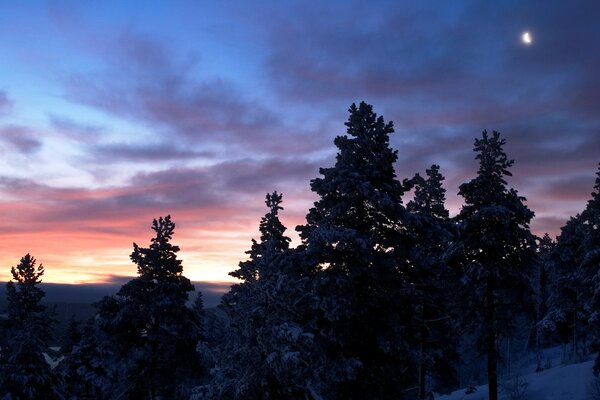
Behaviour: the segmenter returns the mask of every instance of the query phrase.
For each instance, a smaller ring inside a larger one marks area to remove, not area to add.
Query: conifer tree
[[[410,325],[411,303],[406,300],[406,284],[404,276],[408,263],[408,236],[406,223],[407,213],[400,200],[404,190],[395,173],[394,165],[398,153],[390,148],[389,137],[394,131],[392,122],[387,123],[373,112],[372,106],[362,102],[358,107],[353,103],[349,109],[350,115],[346,123],[347,135],[336,137],[334,142],[338,149],[335,166],[319,169],[322,176],[311,181],[311,189],[320,197],[307,214],[307,224],[299,227],[307,274],[314,276],[312,286],[311,314],[317,350],[322,354],[320,360],[313,366],[322,383],[321,394],[326,398],[401,398],[409,380],[413,384],[416,377],[409,374],[414,370],[407,340],[412,334],[406,330]]]
[[[62,380],[62,392],[65,399],[72,400],[86,399],[109,400],[115,397],[111,390],[115,384],[109,374],[111,369],[105,364],[114,360],[114,356],[109,347],[109,341],[98,331],[92,319],[81,329],[79,338],[71,347],[57,367],[57,371]]]
[[[75,315],[72,315],[69,321],[65,332],[60,342],[60,353],[64,355],[65,354],[70,354],[72,349],[81,339],[81,333],[80,322],[76,319]]]
[[[464,316],[467,323],[474,332],[479,347],[486,356],[490,400],[498,400],[497,366],[500,359],[499,348],[502,339],[509,337],[515,328],[516,318],[529,291],[529,273],[526,266],[531,265],[534,256],[535,242],[528,225],[535,214],[524,205],[525,198],[519,196],[516,190],[507,187],[506,176],[511,176],[509,169],[513,164],[504,151],[505,140],[495,131],[491,136],[485,130],[480,139],[475,139],[474,149],[479,165],[477,177],[459,187],[459,193],[466,201],[457,218],[459,225],[459,238],[452,252],[453,257],[457,257],[464,276],[463,295],[468,302]]]
[[[217,374],[209,397],[220,398],[259,399],[304,398],[308,383],[306,355],[310,344],[310,335],[305,334],[301,325],[302,307],[301,295],[307,281],[293,271],[293,256],[289,246],[290,239],[284,235],[286,229],[280,221],[278,215],[281,209],[282,195],[276,192],[266,195],[266,204],[270,211],[260,220],[260,242],[253,239],[248,260],[240,262],[238,269],[229,274],[242,281],[232,286],[231,291],[224,296],[221,306],[229,318],[229,335],[219,352]]]
[[[545,317],[548,313],[549,297],[549,278],[553,268],[552,257],[555,250],[555,243],[550,237],[547,232],[543,237],[539,239],[537,247],[537,258],[533,275],[532,284],[535,300],[535,326],[536,366],[536,372],[543,370],[542,363],[542,352],[544,337],[549,330],[545,323]]]
[[[8,399],[57,399],[61,398],[58,388],[59,383],[46,360],[44,354],[48,352],[53,320],[40,302],[44,296],[44,292],[39,286],[45,269],[42,264],[36,265],[36,259],[28,254],[21,258],[17,266],[11,268],[12,280],[8,282],[6,288],[8,321],[5,336],[1,339],[0,362],[0,397]]]
[[[599,165],[593,191],[584,211],[582,213],[582,218],[586,233],[583,238],[581,247],[582,253],[582,269],[585,275],[585,282],[591,289],[591,294],[586,303],[586,310],[589,317],[589,324],[592,329],[593,337],[592,350],[597,353],[600,349],[600,163]],[[594,373],[598,376],[600,373],[600,355],[597,355],[594,367]]]
[[[587,329],[588,316],[585,308],[587,300],[591,297],[590,290],[587,286],[582,268],[583,251],[582,246],[586,231],[581,214],[574,216],[562,227],[551,255],[551,268],[549,278],[548,310],[544,322],[546,326],[553,328],[557,332],[562,334],[564,342],[571,342],[571,358],[577,359],[584,348],[579,348],[578,344],[583,338]]]
[[[200,372],[195,351],[199,337],[198,324],[193,311],[185,305],[194,288],[189,279],[184,276],[181,260],[177,258],[179,247],[171,243],[175,225],[168,216],[153,221],[152,228],[156,234],[148,248],[141,247],[134,243],[134,250],[130,257],[137,266],[138,276],[122,286],[115,296],[107,297],[98,304],[98,325],[109,343],[104,347],[113,349],[107,368],[114,385],[111,390],[114,397],[133,399],[188,398],[190,387],[198,382]]]
[[[411,230],[415,236],[415,243],[411,248],[409,257],[414,267],[409,271],[412,293],[411,297],[416,306],[416,314],[413,320],[416,324],[415,346],[418,350],[419,358],[419,399],[425,399],[431,388],[427,388],[426,382],[433,379],[435,391],[439,393],[453,389],[458,382],[455,366],[458,361],[458,331],[455,306],[455,302],[452,296],[458,280],[444,261],[444,255],[452,239],[448,211],[445,207],[445,190],[442,185],[444,178],[439,171],[439,165],[432,165],[426,172],[426,180],[417,174],[412,180],[415,188],[413,200],[407,204],[407,208],[413,215],[410,221]]]

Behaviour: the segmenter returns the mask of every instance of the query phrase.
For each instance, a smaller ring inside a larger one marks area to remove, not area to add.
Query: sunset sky
[[[458,185],[474,177],[477,167],[471,145],[483,129],[500,131],[507,139],[506,151],[515,161],[511,183],[537,215],[532,225],[535,234],[557,233],[568,217],[582,210],[592,190],[600,154],[600,1],[431,1],[270,1],[0,2],[0,278],[7,281],[10,268],[28,251],[46,266],[45,282],[68,283],[112,282],[137,272],[129,260],[133,242],[146,246],[152,236],[151,218],[171,214],[177,226],[174,242],[180,246],[185,275],[196,281],[222,282],[244,257],[264,212],[264,193],[277,190],[284,193],[283,221],[297,245],[295,232],[315,198],[308,184],[321,167],[332,166],[335,156],[334,137],[343,133],[349,104],[365,100],[397,128],[391,143],[399,151],[398,178],[408,178],[437,162],[447,178],[448,205],[454,215],[460,207]],[[528,46],[520,38],[528,30],[533,40]]]

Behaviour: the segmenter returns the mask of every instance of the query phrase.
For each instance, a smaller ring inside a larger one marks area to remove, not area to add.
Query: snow
[[[524,392],[523,400],[588,400],[592,398],[590,394],[590,386],[595,378],[592,373],[592,369],[593,361],[587,361],[582,363],[566,365],[559,365],[553,368],[537,373],[532,373],[521,378],[527,384]],[[477,391],[472,394],[466,395],[464,388],[454,392],[452,394],[438,397],[439,400],[485,400],[488,398],[487,393],[487,385],[477,386]],[[510,395],[501,389],[499,397],[500,400],[511,400]],[[500,382],[501,387],[506,383],[510,384],[511,382]]]

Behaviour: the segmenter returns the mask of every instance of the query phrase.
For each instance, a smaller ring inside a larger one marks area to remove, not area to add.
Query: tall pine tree
[[[585,346],[579,346],[580,342],[584,340],[587,330],[588,316],[585,308],[590,296],[590,289],[586,280],[582,265],[583,253],[582,244],[587,232],[581,214],[577,214],[575,217],[571,217],[562,228],[550,257],[550,262],[548,309],[544,322],[548,327],[552,327],[561,337],[565,345],[570,341],[571,345],[570,359],[579,359],[581,351],[585,350]]]
[[[212,385],[210,397],[219,398],[258,399],[303,399],[311,384],[307,358],[312,337],[303,330],[303,296],[307,280],[295,271],[293,253],[289,248],[290,239],[284,235],[286,229],[279,219],[282,200],[282,194],[274,192],[266,195],[266,204],[269,211],[260,221],[260,242],[253,239],[248,260],[239,263],[239,268],[230,274],[242,282],[233,285],[230,292],[224,295],[221,307],[229,317],[229,334],[219,353],[214,384]]]
[[[8,321],[5,335],[1,340],[0,363],[0,397],[8,399],[57,399],[61,398],[58,388],[58,382],[43,354],[48,352],[53,320],[40,302],[44,296],[43,290],[39,287],[44,271],[42,264],[36,265],[36,259],[28,254],[22,257],[18,266],[11,268],[12,280],[8,282],[6,288]]]
[[[445,190],[442,184],[444,178],[440,172],[438,165],[432,165],[426,172],[426,180],[417,174],[413,180],[415,190],[413,200],[407,204],[407,208],[413,215],[410,221],[411,231],[415,236],[415,244],[411,248],[409,258],[413,267],[409,271],[412,292],[411,299],[416,305],[416,314],[413,320],[415,324],[415,346],[418,350],[419,374],[419,388],[418,399],[424,399],[433,389],[438,393],[451,390],[458,384],[456,365],[458,361],[458,329],[455,302],[452,295],[459,280],[445,262],[444,255],[453,238],[449,218],[449,213],[445,206]],[[433,387],[427,387],[427,381],[433,381]]]
[[[536,355],[536,372],[543,370],[542,363],[542,351],[544,343],[544,339],[550,329],[545,323],[545,317],[548,313],[549,295],[549,278],[553,267],[552,258],[555,248],[555,243],[550,237],[547,232],[543,237],[538,240],[537,251],[537,260],[532,278],[532,285],[535,305],[534,328]]]
[[[152,228],[156,234],[148,248],[141,247],[134,243],[134,250],[130,257],[137,266],[138,276],[122,286],[115,296],[107,297],[98,304],[98,325],[104,334],[113,353],[108,362],[107,368],[114,384],[110,390],[114,398],[135,399],[188,398],[191,385],[198,383],[200,371],[195,350],[199,339],[198,324],[195,313],[185,305],[194,288],[189,279],[184,276],[181,260],[177,258],[179,247],[170,243],[176,226],[169,216],[153,221]]]
[[[345,123],[348,135],[336,137],[334,142],[338,149],[335,166],[319,169],[322,176],[311,181],[311,188],[320,197],[307,214],[307,224],[299,227],[307,273],[313,274],[311,312],[316,344],[322,356],[313,366],[322,383],[320,393],[326,398],[397,398],[402,397],[409,381],[414,384],[415,378],[409,374],[414,370],[413,359],[407,339],[411,335],[407,330],[412,312],[408,301],[404,273],[408,265],[407,213],[401,202],[403,187],[396,177],[394,165],[398,153],[390,148],[389,139],[394,130],[392,123],[386,123],[374,113],[372,107],[363,102],[358,106],[351,104],[349,120]]]
[[[590,297],[586,303],[586,310],[589,317],[589,324],[592,329],[593,339],[592,350],[596,352],[600,351],[600,241],[600,163],[599,165],[593,191],[585,209],[582,214],[583,225],[585,226],[586,234],[583,239],[581,248],[582,252],[582,269],[586,277],[585,281],[588,286],[592,288]],[[594,367],[594,374],[600,375],[600,355],[597,355]]]
[[[516,190],[507,187],[506,176],[511,176],[509,169],[513,164],[504,151],[505,140],[495,131],[491,136],[485,130],[480,139],[475,139],[474,149],[479,165],[477,177],[459,187],[459,194],[464,198],[465,204],[456,218],[459,224],[459,238],[451,254],[459,261],[464,278],[463,294],[469,305],[465,309],[465,320],[475,334],[479,347],[487,357],[487,370],[490,400],[498,400],[497,366],[500,359],[499,348],[502,340],[510,336],[515,329],[516,317],[522,307],[522,303],[529,291],[529,274],[527,270],[534,256],[535,242],[528,225],[535,214],[524,205],[525,198],[519,196]]]

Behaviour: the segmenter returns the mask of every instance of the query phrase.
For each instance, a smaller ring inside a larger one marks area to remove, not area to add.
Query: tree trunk
[[[425,400],[426,392],[426,368],[424,360],[425,354],[425,346],[426,336],[427,330],[425,324],[425,317],[424,306],[422,306],[421,315],[421,321],[422,321],[420,329],[420,348],[419,371],[419,385],[418,400]]]
[[[496,337],[493,326],[494,322],[494,305],[493,288],[491,280],[488,277],[485,305],[484,320],[486,339],[487,364],[488,384],[488,396],[489,400],[498,400],[497,364],[498,360]]]
[[[507,376],[510,377],[511,373],[511,338],[509,337],[507,341]]]
[[[424,355],[424,339],[422,338],[421,342],[421,346],[420,350],[421,356],[419,363],[419,391],[418,396],[419,400],[425,400],[426,382],[426,367],[423,359]]]
[[[576,310],[574,313],[573,319],[573,323],[572,336],[573,334],[572,341],[573,342],[572,349],[572,359],[576,359],[577,353],[578,352],[577,347],[577,321]]]

